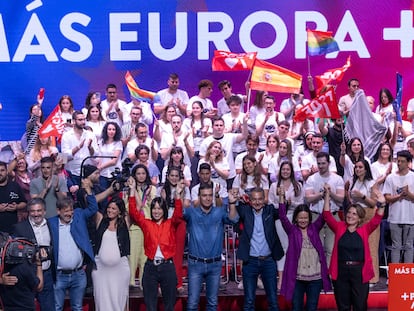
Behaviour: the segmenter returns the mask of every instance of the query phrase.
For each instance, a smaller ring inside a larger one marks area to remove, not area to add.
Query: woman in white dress
[[[128,257],[130,253],[130,243],[128,227],[129,227],[125,204],[119,197],[113,197],[109,203],[104,215],[99,212],[96,215],[96,226],[97,230],[95,243],[95,255],[96,269],[92,271],[92,275],[95,307],[96,311],[117,310],[122,311],[126,308],[129,292],[130,269],[128,262]]]

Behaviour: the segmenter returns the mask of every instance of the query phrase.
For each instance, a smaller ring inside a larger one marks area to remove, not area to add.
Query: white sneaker
[[[264,289],[264,286],[262,281],[260,277],[259,277],[257,281],[257,287],[260,289]]]
[[[241,280],[237,287],[238,289],[243,290],[244,289],[243,284],[243,283]]]

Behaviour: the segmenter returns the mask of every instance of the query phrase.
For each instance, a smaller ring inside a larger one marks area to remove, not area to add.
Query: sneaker
[[[243,284],[243,283],[244,282],[240,281],[237,287],[239,290],[243,290],[244,289]]]
[[[264,286],[262,281],[261,278],[258,278],[257,283],[257,288],[262,289],[264,289]]]

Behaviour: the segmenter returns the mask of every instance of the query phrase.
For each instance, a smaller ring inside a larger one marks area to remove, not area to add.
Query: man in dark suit
[[[51,254],[50,250],[51,242],[51,233],[47,222],[45,218],[46,212],[46,208],[45,201],[40,198],[35,198],[30,201],[27,206],[28,212],[28,219],[14,225],[13,231],[13,235],[17,237],[23,237],[37,242],[37,244],[40,248],[44,248],[48,254]],[[53,282],[51,258],[48,255],[48,258],[44,258],[42,265],[43,275],[44,281],[43,290],[36,294],[42,311],[54,310],[55,306]]]

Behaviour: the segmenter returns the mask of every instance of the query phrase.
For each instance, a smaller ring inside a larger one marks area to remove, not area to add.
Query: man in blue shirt
[[[88,179],[82,179],[82,187],[86,193],[87,206],[84,210],[80,208],[74,209],[73,202],[69,197],[58,201],[57,205],[58,215],[49,219],[50,229],[52,238],[54,262],[53,268],[56,270],[55,297],[56,311],[61,311],[63,309],[66,290],[69,290],[72,311],[82,311],[82,306],[83,298],[87,282],[85,270],[85,264],[89,261],[94,262],[94,255],[87,228],[87,223],[90,218],[95,215],[98,210],[98,205],[94,194],[92,190],[92,182]]]
[[[268,302],[268,309],[272,311],[278,311],[277,296],[277,271],[276,260],[279,260],[284,254],[280,241],[275,228],[275,220],[278,219],[278,210],[272,205],[265,204],[264,190],[261,188],[255,188],[249,193],[249,203],[239,201],[236,209],[243,227],[240,237],[239,246],[237,252],[237,258],[243,261],[242,271],[244,292],[244,310],[255,310],[255,299],[258,276],[261,275]],[[235,207],[237,202],[237,198],[230,190],[229,195],[229,203],[230,209]]]
[[[221,255],[224,236],[224,224],[237,221],[237,215],[234,204],[228,213],[225,208],[213,206],[213,187],[212,183],[200,184],[199,193],[199,206],[184,209],[184,218],[187,222],[187,230],[189,237],[188,274],[189,284],[187,310],[192,311],[198,310],[200,294],[203,280],[206,284],[207,311],[217,310],[218,300],[218,294],[222,264]]]

